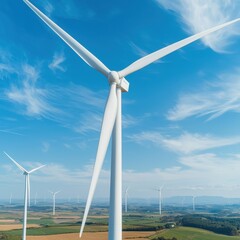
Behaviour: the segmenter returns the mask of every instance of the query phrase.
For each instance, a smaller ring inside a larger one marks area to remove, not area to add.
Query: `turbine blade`
[[[130,74],[144,67],[161,58],[185,46],[207,35],[225,27],[234,23],[240,21],[240,18],[233,20],[201,32],[182,40],[163,48],[148,55],[134,62],[130,65],[124,69],[118,72],[120,78],[125,77]]]
[[[108,78],[108,74],[110,71],[103,63],[90,52],[66,32],[62,29],[44,14],[37,8],[31,3],[27,0],[23,0],[47,25],[68,45],[84,60],[87,64],[95,69],[100,72]]]
[[[80,238],[82,235],[83,231],[86,221],[95,190],[99,176],[103,163],[112,132],[116,118],[117,108],[116,84],[117,83],[112,83],[111,85],[109,94],[104,113],[101,130],[99,142],[97,151],[95,164],[93,172],[93,174],[89,191],[87,200],[84,214],[80,231]]]
[[[31,199],[30,194],[30,176],[31,175],[27,174],[27,192],[28,196],[29,208],[30,206],[30,197]]]
[[[11,157],[5,152],[4,153],[16,166],[22,171],[27,173],[27,170],[24,168],[19,164]]]
[[[41,166],[36,168],[31,170],[31,171],[28,172],[29,174],[34,172],[46,166],[47,165],[43,165]]]

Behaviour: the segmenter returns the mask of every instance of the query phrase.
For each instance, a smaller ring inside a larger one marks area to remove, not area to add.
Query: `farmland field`
[[[77,233],[74,234],[64,234],[58,235],[40,236],[29,236],[28,239],[31,240],[53,240],[57,239],[62,240],[74,240],[79,238],[79,234]],[[123,232],[123,239],[130,239],[139,240],[148,239],[148,236],[150,236],[154,234],[154,232]],[[84,233],[81,239],[84,240],[106,240],[108,239],[108,235],[107,232],[101,232],[93,233],[88,232]]]
[[[188,227],[181,226],[181,219],[185,216],[189,216],[189,213],[180,213],[174,212],[164,213],[161,217],[159,214],[152,212],[148,212],[141,208],[141,211],[137,211],[126,214],[123,214],[123,239],[125,240],[129,239],[138,240],[151,239],[151,240],[163,237],[166,239],[171,239],[174,237],[178,240],[240,240],[240,236],[232,236],[222,235],[198,228]],[[53,240],[57,239],[64,240],[71,240],[78,239],[81,222],[81,217],[83,213],[83,209],[80,208],[76,210],[76,208],[69,205],[62,205],[57,211],[55,216],[52,216],[51,208],[31,209],[28,214],[27,235],[28,240]],[[82,239],[85,240],[108,240],[108,209],[105,207],[97,207],[92,209],[87,221]],[[13,209],[0,210],[0,239],[17,240],[21,240],[22,230],[22,207],[17,207]],[[195,219],[204,218],[211,216],[214,221],[218,219],[226,221],[231,224],[234,223],[238,230],[240,225],[236,225],[240,220],[240,219],[237,213],[232,216],[232,211],[230,211],[223,216],[222,213],[218,218],[218,214],[207,212],[209,213],[204,212],[202,215],[194,214],[190,215],[190,219],[195,216]],[[170,223],[174,223],[174,228],[169,228],[165,226]],[[221,226],[221,221],[217,223]]]
[[[178,239],[176,240],[240,240],[240,236],[228,236],[217,234],[214,233],[209,231],[196,228],[186,227],[176,227],[178,228],[164,230],[151,237],[151,239],[162,236],[166,238],[172,238],[174,237]]]

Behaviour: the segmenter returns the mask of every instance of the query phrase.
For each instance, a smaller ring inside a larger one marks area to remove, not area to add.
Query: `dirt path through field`
[[[57,235],[39,236],[28,236],[28,240],[71,240],[78,240],[79,238],[79,234],[74,233],[72,234],[61,234]],[[130,239],[135,240],[141,240],[148,239],[148,236],[150,236],[154,234],[156,232],[123,232],[123,239],[126,240]],[[107,240],[108,238],[107,232],[90,233],[86,232],[88,233],[84,233],[81,239],[82,240]]]

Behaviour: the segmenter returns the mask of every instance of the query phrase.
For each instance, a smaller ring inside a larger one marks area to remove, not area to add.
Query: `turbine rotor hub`
[[[111,71],[108,76],[108,79],[110,83],[114,83],[115,82],[118,86],[120,83],[120,79],[118,73],[115,71]]]
[[[117,85],[117,87],[121,88],[122,92],[128,92],[129,86],[129,82],[124,78],[120,78],[118,72],[114,71],[111,71],[110,73],[109,71],[108,78],[110,84],[112,83],[116,83]]]

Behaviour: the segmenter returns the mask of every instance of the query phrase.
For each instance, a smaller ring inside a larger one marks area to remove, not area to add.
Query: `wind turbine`
[[[53,214],[51,215],[55,215],[55,207],[56,203],[55,205],[56,201],[56,193],[57,195],[60,191],[55,192],[49,191],[52,195],[53,199]]]
[[[158,196],[159,206],[159,213],[161,216],[162,212],[162,190],[164,186],[163,184],[162,186],[155,190],[159,191],[158,192]]]
[[[35,194],[34,205],[38,204],[37,203],[37,191]]]
[[[36,171],[45,166],[46,165],[43,165],[39,167],[33,169],[29,171],[28,171],[25,169],[12,158],[5,152],[4,152],[7,157],[23,172],[23,175],[25,175],[25,185],[24,202],[24,212],[23,227],[22,240],[26,240],[26,234],[27,216],[27,205],[29,204],[30,207],[30,174]]]
[[[129,187],[127,187],[125,191],[125,213],[129,212],[128,211],[128,195]]]
[[[195,212],[195,204],[196,196],[194,194],[192,197],[192,211]]]
[[[109,240],[122,240],[122,125],[121,98],[122,92],[128,92],[129,84],[125,77],[134,72],[173,52],[209,34],[234,23],[240,21],[240,18],[230,21],[194,35],[156,51],[136,61],[121,71],[116,72],[109,69],[97,58],[83,46],[79,43],[44,14],[31,3],[27,0],[23,0],[46,24],[90,66],[104,75],[108,80],[110,85],[110,89],[104,112],[96,158],[93,174],[81,227],[80,232],[80,236],[81,238],[86,221],[93,197],[103,163],[111,136],[112,134],[112,151],[111,172],[110,195],[110,206],[109,229]]]
[[[9,203],[11,206],[12,202],[12,192],[9,199]]]

